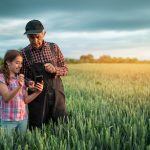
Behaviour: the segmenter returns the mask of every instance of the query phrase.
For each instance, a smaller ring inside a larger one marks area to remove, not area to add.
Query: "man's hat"
[[[26,25],[25,30],[26,30],[24,34],[34,34],[41,33],[44,29],[43,25],[42,24],[39,20],[33,20],[29,21]]]

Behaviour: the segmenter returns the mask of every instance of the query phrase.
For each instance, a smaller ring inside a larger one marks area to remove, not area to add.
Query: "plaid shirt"
[[[24,85],[23,88],[19,90],[15,97],[10,100],[10,101],[6,103],[2,97],[1,96],[0,105],[0,116],[1,120],[8,121],[18,121],[23,120],[28,118],[28,116],[25,102],[24,101],[26,93],[26,89]],[[8,86],[8,90],[11,91],[16,87],[18,86],[18,80],[17,82],[16,78],[14,78],[10,80],[10,84]],[[0,83],[6,84],[4,78],[3,74],[0,74]]]
[[[57,46],[59,45],[54,44],[53,47],[53,54],[51,51],[50,47],[50,43],[43,41],[43,45],[42,48],[38,49],[33,48],[31,45],[29,45],[22,50],[22,54],[24,59],[23,64],[23,68],[22,66],[21,72],[26,76],[28,75],[27,71],[29,70],[31,64],[30,60],[27,60],[27,57],[25,53],[26,50],[30,50],[30,53],[32,58],[31,58],[33,63],[44,63],[42,64],[49,62],[54,62],[55,66],[54,66],[56,70],[56,76],[63,76],[67,75],[68,71],[68,69],[65,63],[64,62],[64,58],[61,52],[59,47]]]

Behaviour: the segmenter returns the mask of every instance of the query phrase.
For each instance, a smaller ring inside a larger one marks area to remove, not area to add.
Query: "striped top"
[[[26,94],[26,89],[25,84],[18,92],[15,97],[10,100],[9,102],[5,102],[3,98],[4,97],[1,97],[0,104],[0,119],[6,121],[18,121],[23,120],[28,118],[27,109],[26,105],[24,101]],[[17,78],[14,78],[10,79],[10,84],[8,86],[8,90],[11,91],[16,87],[18,86],[18,83]],[[6,84],[5,81],[3,74],[0,74],[0,83]]]

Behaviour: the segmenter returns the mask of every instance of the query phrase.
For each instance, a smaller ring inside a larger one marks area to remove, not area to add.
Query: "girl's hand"
[[[35,82],[31,80],[29,80],[28,83],[28,87],[30,88],[34,88],[35,84]]]
[[[35,86],[35,82],[31,80],[29,80],[28,83],[28,89],[29,89],[34,92],[38,90],[37,89]]]
[[[38,90],[35,92],[40,92],[40,94],[43,90],[43,80],[42,83],[37,83],[35,86],[35,88]]]
[[[20,87],[21,85],[21,88],[24,84],[24,75],[23,74],[19,74],[18,77],[18,83]]]

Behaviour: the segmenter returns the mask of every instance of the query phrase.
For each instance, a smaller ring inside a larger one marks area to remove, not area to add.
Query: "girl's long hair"
[[[20,51],[16,50],[8,50],[5,55],[4,58],[3,63],[0,69],[0,73],[3,73],[6,84],[9,85],[10,75],[10,71],[8,67],[7,61],[10,62],[12,62],[17,56],[21,56],[22,58],[22,55]]]

